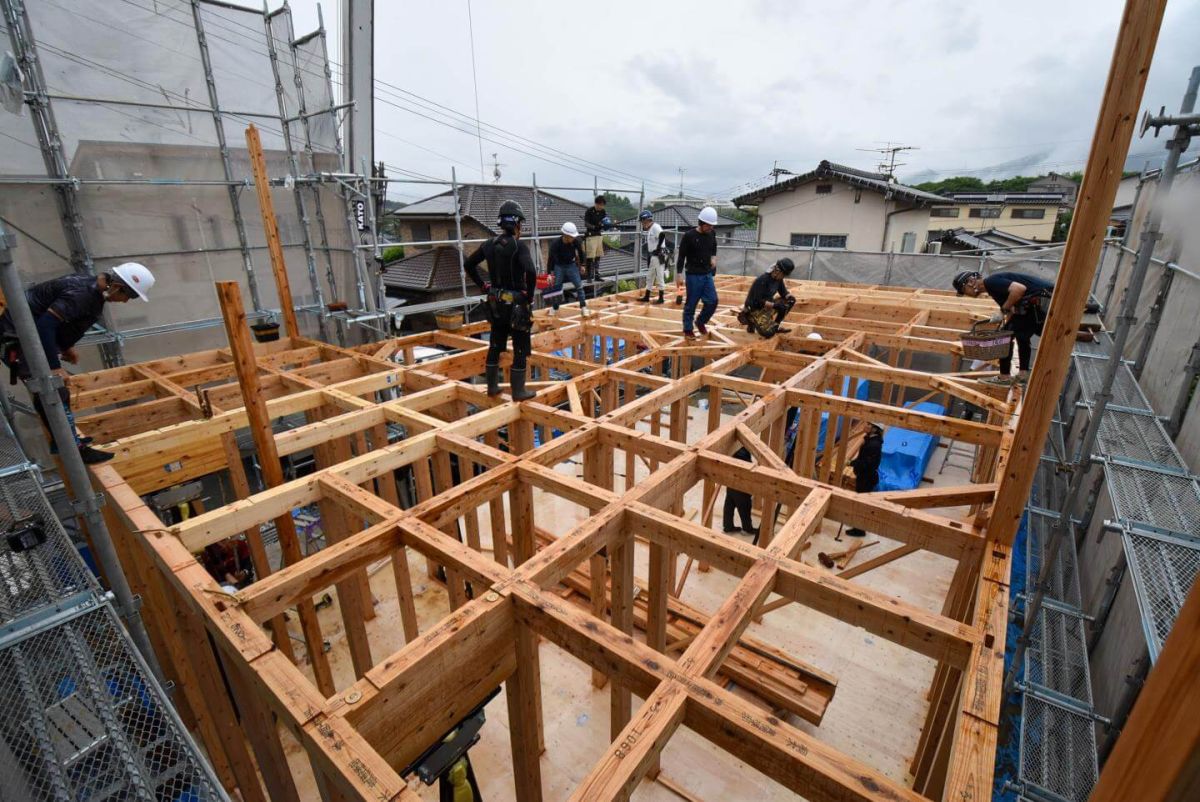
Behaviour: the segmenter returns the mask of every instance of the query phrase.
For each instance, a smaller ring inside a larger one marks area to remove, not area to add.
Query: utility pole
[[[684,167],[681,166],[677,168],[680,178],[680,185],[679,194],[680,202],[682,203],[684,196],[684,175],[686,171]]]

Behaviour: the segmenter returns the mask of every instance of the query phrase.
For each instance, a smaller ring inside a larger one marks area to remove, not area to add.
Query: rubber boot
[[[651,293],[649,288],[646,289],[643,295],[639,300],[639,302],[644,303],[648,303],[651,299]]]
[[[658,298],[654,303],[660,305],[665,303],[664,290],[659,289]]]
[[[510,371],[511,379],[511,396],[514,401],[522,401],[530,399],[535,396],[535,392],[527,391],[525,387],[526,373],[526,369],[513,369]]]
[[[499,364],[485,364],[487,383],[487,394],[490,396],[497,396],[501,394],[501,389],[499,385],[500,371]]]

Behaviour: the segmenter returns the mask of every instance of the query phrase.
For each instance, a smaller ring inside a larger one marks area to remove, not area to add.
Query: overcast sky
[[[596,171],[603,186],[635,190],[644,178],[648,198],[678,188],[682,166],[685,192],[728,198],[766,176],[774,164],[799,173],[824,159],[871,169],[879,157],[859,150],[897,143],[920,148],[903,154],[897,174],[906,183],[957,174],[992,176],[1082,169],[1123,5],[1116,0],[1014,0],[1001,4],[867,0],[845,3],[781,0],[581,3],[544,0],[505,3],[473,0],[480,120],[562,153],[529,156],[530,142],[482,142],[488,181],[496,152],[505,182],[528,183],[535,171],[540,185],[591,186]],[[376,80],[383,82],[376,100],[376,157],[393,167],[443,179],[454,165],[461,180],[480,180],[478,139],[399,108],[419,109],[423,103],[405,91],[474,117],[467,0],[421,3],[404,0],[376,1]],[[1200,63],[1200,0],[1170,0],[1142,108],[1177,110],[1191,67]],[[292,0],[298,34],[315,27],[315,0]],[[1164,139],[1135,139],[1130,153],[1159,160]],[[400,186],[392,195],[406,202],[433,193],[424,186]],[[325,3],[326,26],[337,27],[337,6]],[[506,138],[484,128],[486,138]]]

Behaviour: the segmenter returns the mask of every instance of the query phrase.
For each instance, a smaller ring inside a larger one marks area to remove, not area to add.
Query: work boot
[[[865,531],[859,528],[855,527],[851,527],[846,530],[846,535],[854,537],[865,537],[866,533]]]
[[[535,396],[535,392],[527,391],[525,387],[526,373],[526,369],[513,369],[510,371],[511,381],[511,396],[514,401],[522,401],[530,399]]]
[[[89,465],[102,463],[112,459],[115,455],[113,453],[107,452],[82,444],[79,448],[79,453],[84,463]]]
[[[639,302],[644,303],[648,303],[651,299],[651,293],[649,288],[647,287],[643,295],[639,300]]]
[[[705,324],[697,321],[696,324],[696,328],[700,336],[707,337],[709,332]]]
[[[501,389],[499,385],[499,364],[485,364],[487,383],[487,394],[490,396],[497,396],[501,394]]]
[[[661,305],[665,303],[665,295],[664,290],[659,290],[658,299],[653,302],[657,305]]]

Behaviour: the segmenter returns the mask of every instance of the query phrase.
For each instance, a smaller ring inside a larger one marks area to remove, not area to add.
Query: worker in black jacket
[[[71,274],[35,284],[27,288],[25,294],[51,371],[64,379],[68,376],[60,362],[76,363],[79,359],[74,347],[100,318],[106,302],[124,303],[136,297],[148,302],[147,294],[156,279],[143,264],[128,262],[95,276]],[[31,378],[29,368],[22,354],[11,316],[7,311],[0,317],[0,358],[10,370],[10,383]],[[91,438],[81,438],[76,433],[76,443],[84,463],[94,464],[110,460],[114,454],[90,447]],[[59,385],[58,393],[72,430],[75,426],[67,387]],[[48,430],[49,426],[40,398],[33,394],[34,406]],[[58,445],[51,436],[51,453],[57,453]]]
[[[532,301],[536,285],[536,271],[526,243],[520,241],[522,223],[525,218],[522,207],[513,200],[506,200],[500,207],[498,215],[501,234],[486,241],[465,261],[465,270],[475,284],[487,294],[488,315],[491,326],[490,341],[485,364],[489,396],[499,395],[499,355],[506,350],[510,335],[513,343],[513,358],[511,372],[511,395],[514,401],[528,400],[536,394],[525,390],[527,359],[531,351]],[[487,261],[489,281],[482,280],[477,267]]]
[[[753,536],[753,543],[757,544],[760,529],[752,525],[752,494],[727,486],[723,509],[723,531],[727,534],[734,534],[740,531]],[[733,454],[735,458],[749,462],[751,458],[749,451],[743,447]],[[735,524],[734,515],[736,511],[741,522],[740,530]]]
[[[694,338],[693,324],[701,335],[708,336],[706,325],[717,309],[718,298],[713,277],[716,273],[716,259],[717,247],[715,229],[718,217],[714,207],[706,207],[699,213],[697,226],[683,234],[678,255],[678,269],[684,270],[686,283],[686,299],[683,312],[683,333],[686,338]],[[703,303],[698,317],[696,313],[697,305]]]
[[[861,493],[874,491],[879,483],[879,469],[882,458],[883,448],[883,430],[878,424],[870,424],[865,438],[856,456],[851,462],[851,466],[855,474],[855,491]],[[866,532],[860,528],[852,527],[847,530],[848,536],[861,537],[865,536]]]
[[[587,273],[597,279],[600,260],[603,255],[603,232],[612,226],[612,222],[606,211],[606,198],[602,195],[596,195],[593,207],[589,207],[584,213],[585,233],[584,249],[587,262]]]
[[[768,338],[778,333],[786,333],[787,329],[781,329],[780,324],[795,304],[795,299],[787,291],[784,279],[794,271],[794,262],[786,257],[777,261],[768,272],[757,277],[749,289],[743,308],[738,315],[739,322],[746,326],[749,332],[757,332],[760,336]]]
[[[576,226],[573,222],[568,221],[563,224],[560,237],[551,241],[548,247],[547,261],[554,280],[555,288],[551,293],[543,292],[543,298],[552,302],[551,314],[556,315],[564,295],[564,289],[567,282],[571,282],[578,299],[582,316],[587,316],[586,294],[583,281],[587,274],[586,260]]]

